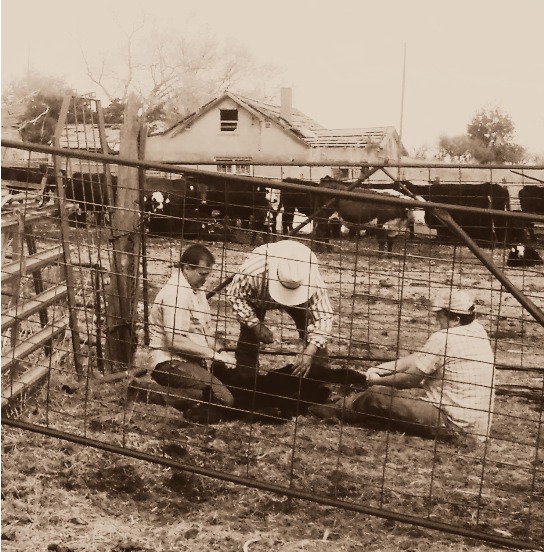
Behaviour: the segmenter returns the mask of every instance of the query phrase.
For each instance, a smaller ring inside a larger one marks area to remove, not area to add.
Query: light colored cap
[[[474,310],[474,301],[466,292],[456,289],[447,289],[438,293],[432,304],[431,310],[436,312],[444,309],[457,314],[471,314]]]
[[[306,246],[299,242],[291,240],[284,240],[270,244],[267,250],[268,260],[268,287],[271,298],[282,305],[291,306],[303,304],[311,298],[317,290],[318,270],[318,261],[314,253]]]

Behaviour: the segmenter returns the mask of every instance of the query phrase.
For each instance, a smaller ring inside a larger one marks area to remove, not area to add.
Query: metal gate
[[[236,234],[217,242],[211,234],[201,237],[145,235],[137,247],[138,269],[132,273],[138,286],[123,300],[132,302],[138,350],[122,368],[104,363],[102,335],[112,330],[104,316],[104,289],[115,275],[112,264],[101,261],[103,252],[110,255],[117,230],[108,223],[75,227],[63,239],[82,269],[73,285],[80,322],[81,350],[48,368],[47,383],[36,391],[38,399],[33,403],[44,415],[45,423],[39,423],[22,408],[1,417],[5,428],[15,427],[123,455],[291,497],[513,547],[537,548],[544,537],[543,392],[544,285],[541,266],[513,268],[507,266],[508,242],[478,245],[454,219],[459,211],[537,224],[537,250],[541,245],[544,216],[500,211],[383,195],[379,204],[426,208],[452,231],[449,243],[438,243],[434,233],[399,236],[392,254],[379,251],[372,236],[353,240],[342,237],[331,238],[328,250],[318,254],[329,287],[336,318],[330,348],[332,365],[362,370],[416,348],[421,335],[430,333],[432,322],[425,312],[433,291],[440,288],[469,287],[477,298],[478,316],[489,332],[496,357],[497,397],[491,436],[484,444],[464,443],[456,446],[390,431],[378,431],[341,422],[333,426],[303,415],[276,425],[238,421],[214,426],[213,435],[186,421],[181,432],[172,430],[182,415],[159,401],[132,402],[127,395],[127,380],[150,371],[145,335],[149,305],[187,244],[199,241],[208,244],[218,260],[210,300],[217,328],[234,345],[238,328],[225,297],[225,284],[252,248],[248,230],[234,225]],[[199,169],[172,167],[98,153],[17,144],[2,140],[2,145],[48,152],[60,159],[85,160],[111,169],[125,165],[145,172],[198,177]],[[286,363],[296,353],[296,335],[285,318],[274,312],[271,320],[281,337],[275,346],[262,351],[262,369],[273,369]],[[310,190],[303,185],[274,181],[276,188],[356,201],[368,199],[364,191]],[[180,461],[166,452],[169,445],[189,449],[191,461]],[[141,197],[133,209],[142,221],[147,215]],[[248,186],[271,185],[270,179],[246,178]],[[79,377],[72,358],[83,354],[83,371]],[[298,238],[313,247],[318,245],[309,233]],[[269,231],[257,239],[281,239]],[[121,346],[132,347],[134,335]],[[222,223],[206,219],[206,225]],[[340,397],[345,389],[333,389]],[[237,177],[223,174],[225,181]]]

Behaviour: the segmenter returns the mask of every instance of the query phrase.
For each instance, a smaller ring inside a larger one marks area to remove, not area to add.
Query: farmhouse
[[[282,88],[280,105],[274,105],[239,95],[228,91],[208,103],[164,132],[149,137],[146,146],[146,159],[177,164],[198,163],[202,169],[279,178],[285,176],[314,179],[331,173],[331,168],[338,172],[334,176],[348,178],[359,175],[341,165],[352,163],[380,163],[398,160],[399,156],[407,154],[394,127],[365,128],[333,130],[325,128],[293,106],[291,88]],[[327,163],[329,167],[313,168],[310,176],[308,168],[303,166],[314,162]],[[257,166],[262,163],[275,166]]]

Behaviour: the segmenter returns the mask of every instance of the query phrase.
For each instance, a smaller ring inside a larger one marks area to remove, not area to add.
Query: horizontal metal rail
[[[57,155],[62,157],[92,160],[113,164],[145,169],[153,169],[176,174],[184,174],[196,176],[202,175],[219,180],[242,181],[253,187],[262,186],[284,190],[288,190],[309,193],[308,185],[288,183],[281,180],[269,178],[244,176],[187,168],[176,167],[163,163],[137,160],[79,150],[73,150],[4,139],[0,142],[2,146]],[[396,205],[414,209],[441,208],[450,211],[468,212],[520,220],[536,221],[544,223],[544,215],[540,215],[516,212],[489,209],[444,203],[420,201],[399,198],[385,194],[372,194],[362,190],[356,192],[339,190],[319,186],[311,187],[311,193],[315,194],[359,201]],[[452,167],[468,169],[478,168],[471,165],[453,165]],[[512,169],[517,166],[510,165],[504,168]],[[382,165],[388,168],[395,165]],[[414,165],[421,168],[428,166]],[[526,170],[528,166],[520,166]],[[540,170],[540,165],[534,167]],[[439,167],[448,168],[440,164]],[[379,163],[371,166],[380,166]]]
[[[64,432],[48,427],[33,424],[3,416],[2,421],[3,425],[33,432],[55,438],[140,460],[236,484],[301,500],[305,500],[341,509],[426,528],[511,548],[539,550],[544,550],[541,543],[529,542],[436,521],[428,519],[380,509],[357,503],[349,502],[314,494],[309,492],[281,486],[245,477],[238,476],[215,470],[185,463],[139,451]]]

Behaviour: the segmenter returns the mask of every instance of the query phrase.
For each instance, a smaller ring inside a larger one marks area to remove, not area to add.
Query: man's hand
[[[306,347],[301,353],[297,354],[294,362],[294,366],[293,375],[302,377],[306,377],[309,372],[312,362],[314,356],[317,351],[317,346],[310,343]]]
[[[375,367],[371,367],[366,371],[367,383],[371,385],[379,384],[379,380],[381,379],[381,376],[389,375],[393,373],[390,369]]]
[[[261,322],[251,328],[259,341],[265,344],[269,344],[273,343],[275,339],[272,331],[262,322]]]
[[[225,350],[226,349],[228,344],[227,343],[226,339],[216,337],[213,344],[212,349],[217,352],[221,352]]]

